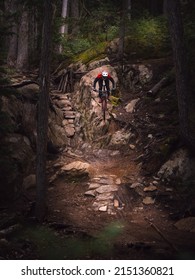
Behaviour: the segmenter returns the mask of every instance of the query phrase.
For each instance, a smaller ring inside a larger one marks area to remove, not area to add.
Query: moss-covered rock
[[[79,54],[79,55],[74,58],[74,62],[76,62],[80,61],[85,64],[89,64],[91,62],[102,59],[106,56],[106,49],[108,45],[108,42],[102,42],[98,44],[83,52]]]

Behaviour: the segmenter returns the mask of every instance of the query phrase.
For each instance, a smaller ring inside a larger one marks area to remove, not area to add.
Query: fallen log
[[[156,95],[159,90],[170,82],[170,79],[168,77],[164,77],[155,85],[153,85],[155,86],[146,93],[153,96]]]
[[[31,84],[35,84],[39,86],[39,83],[35,81],[30,80],[27,80],[23,81],[19,83],[6,85],[1,85],[0,88],[17,88],[25,86]]]

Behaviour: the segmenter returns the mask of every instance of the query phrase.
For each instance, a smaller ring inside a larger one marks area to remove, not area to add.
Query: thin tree
[[[125,36],[126,22],[126,0],[122,0],[121,5],[120,17],[120,21],[119,38],[118,54],[118,58],[120,62],[121,60],[121,65],[123,66],[124,47]]]
[[[131,0],[127,0],[127,10],[128,16],[128,20],[131,20],[131,12],[132,4]]]
[[[67,17],[68,9],[68,0],[63,0],[62,3],[62,9],[61,16],[64,21]],[[62,37],[66,34],[68,33],[68,25],[65,23],[64,22],[60,28],[60,33]],[[62,44],[60,44],[59,49],[59,53],[62,53],[63,47],[62,49]]]
[[[189,121],[189,108],[188,99],[190,91],[189,82],[189,75],[187,59],[187,54],[184,41],[184,35],[182,19],[181,13],[180,0],[166,0],[166,13],[168,17],[170,33],[171,37],[174,60],[176,76],[176,86],[178,103],[180,130],[181,139],[190,147],[192,148],[193,146],[192,140],[190,136]]]
[[[72,21],[72,28],[71,33],[73,34],[77,34],[79,29],[78,21],[79,21],[80,8],[79,3],[81,1],[77,0],[72,0],[70,3],[70,15],[72,19],[73,23]]]
[[[36,217],[39,222],[43,222],[46,212],[46,197],[47,189],[46,166],[47,143],[48,125],[48,114],[49,92],[50,68],[50,59],[51,37],[51,33],[52,11],[52,0],[44,0],[44,16],[42,40],[41,65],[40,63],[40,94],[38,106],[38,112],[37,135],[37,153],[36,176],[36,185],[37,189],[36,194],[36,207],[35,211]]]
[[[16,64],[17,56],[18,38],[17,34],[18,32],[18,25],[16,21],[16,13],[18,6],[17,8],[16,1],[14,0],[10,0],[5,2],[5,7],[6,13],[7,13],[12,16],[11,21],[10,35],[9,34],[8,41],[8,47],[7,60],[7,64],[12,67],[14,67]]]
[[[16,63],[16,69],[19,70],[27,70],[29,66],[29,57],[28,53],[29,43],[29,13],[27,8],[25,4],[21,7],[21,16],[19,25],[18,36],[17,58]]]

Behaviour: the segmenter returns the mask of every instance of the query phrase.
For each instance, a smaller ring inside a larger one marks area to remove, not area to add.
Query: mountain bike
[[[107,107],[108,95],[105,85],[103,85],[102,90],[94,90],[94,91],[99,93],[100,94],[101,104],[102,109],[103,119],[105,122],[106,116]]]

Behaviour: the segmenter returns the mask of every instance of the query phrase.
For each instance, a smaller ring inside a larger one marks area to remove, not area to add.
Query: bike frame
[[[102,110],[103,116],[104,122],[106,118],[107,103],[107,100],[108,96],[104,80],[103,82],[103,85],[101,98],[102,102],[101,101],[102,106]]]
[[[101,97],[101,102],[103,117],[104,122],[106,118],[107,104],[108,94],[106,88],[105,81],[103,81],[102,90],[97,90],[93,89],[95,92],[99,92],[101,96],[100,99]]]

